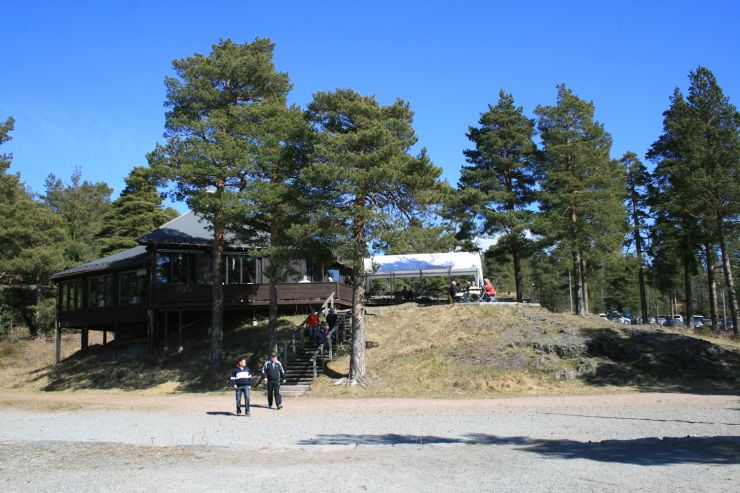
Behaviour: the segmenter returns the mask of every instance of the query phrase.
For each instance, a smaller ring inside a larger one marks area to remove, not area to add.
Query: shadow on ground
[[[115,346],[91,346],[86,354],[78,352],[65,359],[57,365],[39,369],[31,373],[35,380],[49,379],[43,390],[49,391],[91,389],[113,389],[134,390],[149,389],[162,385],[172,387],[165,390],[180,392],[210,392],[230,389],[229,380],[232,368],[238,358],[245,358],[252,372],[258,374],[266,358],[267,338],[267,328],[261,325],[255,327],[245,324],[235,324],[236,328],[226,327],[223,340],[224,356],[222,370],[216,378],[209,373],[210,340],[203,333],[185,339],[184,352],[165,354],[147,354],[145,347],[134,357],[117,359]],[[288,332],[294,328],[286,321],[278,330]]]
[[[569,440],[534,439],[525,437],[503,437],[486,434],[470,434],[459,437],[449,437],[390,434],[374,435],[360,435],[338,434],[336,435],[319,435],[313,439],[298,441],[299,445],[432,445],[458,444],[463,445],[515,446],[518,450],[556,458],[573,459],[585,459],[602,462],[609,462],[642,465],[693,464],[740,464],[740,436],[642,438],[627,440],[609,440],[598,442],[584,442]]]
[[[737,394],[740,387],[740,353],[703,339],[675,333],[643,328],[628,328],[620,329],[604,328],[600,329],[584,329],[583,333],[587,338],[587,349],[589,356],[600,358],[601,362],[592,373],[581,377],[586,382],[593,385],[621,385],[637,387],[645,391],[677,391],[725,393]]]

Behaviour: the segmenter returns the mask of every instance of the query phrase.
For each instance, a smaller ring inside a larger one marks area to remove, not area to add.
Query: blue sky
[[[278,70],[288,72],[294,85],[290,101],[305,107],[314,92],[348,86],[390,104],[397,96],[411,103],[420,146],[427,147],[433,161],[444,169],[443,177],[456,184],[464,160],[462,151],[471,145],[464,135],[490,103],[495,103],[500,87],[511,93],[530,117],[535,106],[554,104],[557,83],[564,83],[582,98],[596,103],[596,117],[614,137],[612,156],[617,158],[630,149],[642,157],[661,131],[662,113],[675,86],[686,90],[689,71],[702,64],[712,70],[725,92],[737,106],[739,93],[740,1],[688,1],[394,2],[375,1],[311,2],[200,1],[98,1],[44,2],[5,0],[0,10],[0,120],[12,115],[17,120],[13,140],[1,149],[14,154],[12,168],[34,192],[42,192],[45,177],[51,172],[67,180],[77,164],[87,180],[108,182],[117,197],[132,166],[145,164],[145,156],[162,138],[164,118],[164,77],[171,74],[171,60],[210,51],[211,45],[226,37],[242,43],[264,36],[276,42],[275,62]]]

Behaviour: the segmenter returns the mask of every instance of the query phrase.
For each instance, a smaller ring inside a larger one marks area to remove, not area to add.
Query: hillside
[[[539,307],[504,305],[466,305],[422,307],[408,305],[368,309],[367,328],[369,382],[366,388],[334,385],[336,379],[346,375],[349,360],[346,355],[331,362],[314,387],[314,396],[343,396],[491,397],[510,395],[542,395],[575,394],[632,390],[733,392],[740,388],[740,342],[729,338],[708,337],[653,328],[619,325],[597,318],[552,313]],[[254,369],[264,360],[261,349],[266,346],[264,325],[254,326],[231,321],[224,340],[226,366],[223,377],[214,380],[208,377],[208,341],[205,336],[188,339],[184,353],[164,356],[143,356],[114,361],[111,347],[92,346],[89,355],[78,354],[79,335],[65,334],[62,364],[53,366],[53,341],[17,339],[0,345],[0,389],[53,391],[90,389],[135,391],[145,393],[224,391],[230,364],[238,356],[245,356]],[[301,317],[283,318],[281,331],[288,331]]]
[[[432,397],[461,396],[533,395],[622,391],[627,390],[730,391],[740,389],[740,344],[728,338],[705,337],[655,328],[619,325],[593,316],[582,318],[574,315],[553,313],[539,307],[506,305],[469,305],[439,306],[420,309],[410,305],[369,309],[367,330],[369,386],[364,389],[335,386],[329,378],[321,377],[313,393],[321,395],[426,396]],[[331,362],[328,374],[336,376],[348,368],[348,357]]]

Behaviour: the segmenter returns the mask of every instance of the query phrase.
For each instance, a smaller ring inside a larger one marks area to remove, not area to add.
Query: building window
[[[256,277],[256,259],[243,254],[226,254],[224,257],[224,284],[248,284],[255,283]]]
[[[138,271],[126,272],[119,274],[119,305],[139,305],[147,302],[148,298],[148,291],[146,270],[142,270]]]
[[[60,284],[59,299],[59,306],[61,311],[75,311],[82,308],[83,280],[78,280],[76,281],[69,281]]]
[[[101,276],[88,279],[88,308],[103,308],[112,306],[113,296],[112,297],[113,280],[112,276]]]
[[[208,273],[208,258],[205,252],[158,251],[156,255],[156,276],[157,284],[165,285],[172,284],[206,284],[209,278]]]

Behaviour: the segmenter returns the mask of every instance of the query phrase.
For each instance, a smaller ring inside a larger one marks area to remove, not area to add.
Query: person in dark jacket
[[[246,365],[246,360],[243,358],[237,362],[236,366],[232,371],[231,379],[230,380],[235,390],[236,398],[236,413],[237,415],[241,414],[241,395],[244,395],[244,407],[246,416],[250,416],[249,386],[251,385],[251,374],[250,370]]]
[[[274,397],[277,410],[282,409],[282,400],[280,392],[280,386],[285,374],[282,364],[277,359],[276,353],[271,353],[270,360],[265,363],[262,370],[262,376],[267,380],[267,389],[268,407],[272,408],[273,398]]]

